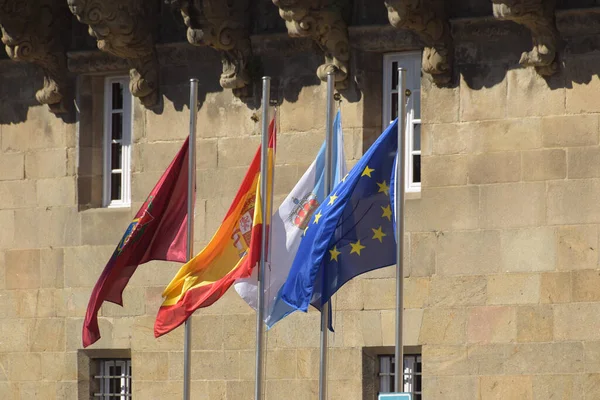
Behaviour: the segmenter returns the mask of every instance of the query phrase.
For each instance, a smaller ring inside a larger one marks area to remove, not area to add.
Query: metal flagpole
[[[190,111],[188,156],[189,160],[188,169],[188,183],[187,216],[187,258],[188,262],[193,256],[194,230],[194,197],[196,178],[196,135],[198,84],[198,79],[192,78],[190,81],[190,98],[189,107]],[[191,316],[185,321],[184,344],[184,371],[183,400],[190,400],[191,366],[191,346],[192,320]]]
[[[268,180],[267,178],[268,166],[269,119],[270,89],[271,78],[266,76],[262,78],[263,85],[262,90],[262,130],[261,153],[261,181],[260,189],[263,220],[261,251],[260,263],[258,272],[257,303],[256,335],[255,396],[255,400],[262,400],[263,355],[264,329],[263,325],[264,315],[264,284],[268,245],[267,240],[267,215],[270,211],[268,205]]]
[[[396,236],[397,240],[396,257],[397,261],[396,266],[396,326],[395,349],[395,361],[394,380],[395,392],[403,392],[404,371],[403,364],[403,306],[403,265],[404,243],[404,210],[405,188],[405,166],[406,142],[405,138],[406,130],[406,69],[399,67],[398,72],[398,135],[397,158],[395,176],[395,194]]]
[[[333,182],[333,119],[334,109],[333,102],[335,74],[332,70],[327,73],[327,98],[326,121],[326,136],[325,169],[325,197],[332,191]],[[319,387],[319,400],[327,400],[327,366],[328,344],[329,308],[329,302],[322,303],[321,314],[320,339],[320,364]]]

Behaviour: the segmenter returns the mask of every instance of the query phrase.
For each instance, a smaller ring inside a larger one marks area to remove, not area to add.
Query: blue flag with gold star
[[[392,220],[392,209],[390,199],[390,178],[393,174],[393,167],[397,149],[397,121],[394,121],[374,143],[344,179],[333,190],[313,215],[308,225],[289,274],[281,292],[281,298],[294,309],[307,311],[310,304],[320,309],[341,286],[356,276],[372,270],[396,264],[396,245]]]

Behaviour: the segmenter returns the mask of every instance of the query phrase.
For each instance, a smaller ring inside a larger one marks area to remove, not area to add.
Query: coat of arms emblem
[[[319,202],[318,202],[315,194],[311,193],[300,199],[296,198],[293,199],[295,206],[292,210],[289,217],[291,222],[300,229],[304,230],[308,224],[309,221],[314,212],[319,206]]]
[[[240,258],[245,255],[249,246],[251,239],[253,223],[256,194],[247,198],[242,209],[242,214],[236,227],[235,227],[232,235],[233,243],[239,253]]]

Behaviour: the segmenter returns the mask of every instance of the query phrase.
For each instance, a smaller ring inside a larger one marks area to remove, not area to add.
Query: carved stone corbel
[[[36,99],[42,104],[47,104],[52,112],[57,114],[67,112],[68,74],[65,49],[62,40],[70,30],[69,12],[66,4],[59,1],[49,0],[0,0],[0,27],[2,35],[2,41],[9,57],[14,60],[29,62],[39,65],[44,71],[44,86],[36,92]]]
[[[438,84],[447,84],[452,78],[453,42],[443,0],[386,0],[385,4],[388,10],[388,18],[392,26],[401,29],[407,29],[417,34],[425,45],[422,60],[422,69],[424,73],[429,74],[434,82]]]
[[[350,50],[347,24],[342,17],[340,0],[271,0],[279,9],[280,16],[285,20],[288,34],[293,37],[311,37],[325,53],[325,63],[318,67],[317,76],[323,81],[327,81],[327,73],[332,70],[335,74],[336,88],[341,89],[347,87],[347,80],[349,72],[349,66]]]
[[[250,75],[248,71],[248,62],[252,55],[250,36],[250,0],[170,0],[170,3],[180,9],[184,22],[187,27],[187,40],[194,46],[208,46],[219,51],[222,59],[223,68],[219,84],[226,89],[232,89],[237,94],[250,83]]]
[[[519,63],[525,66],[534,66],[541,75],[552,75],[557,71],[556,54],[559,38],[559,34],[556,27],[555,12],[556,0],[492,0],[494,17],[501,20],[509,20],[525,26],[530,30],[532,35],[533,49],[528,52],[524,52],[521,57]]]
[[[154,17],[152,12],[153,7],[143,0],[68,0],[69,8],[79,21],[88,25],[90,35],[96,38],[99,49],[118,57],[126,59],[130,68],[130,89],[132,94],[140,99],[145,106],[152,107],[158,103],[158,64],[154,44],[154,39],[152,31],[155,27],[153,23]]]

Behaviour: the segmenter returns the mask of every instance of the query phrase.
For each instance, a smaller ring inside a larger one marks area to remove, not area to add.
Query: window
[[[131,359],[97,359],[99,374],[94,376],[97,384],[97,391],[94,392],[94,398],[105,400],[127,400],[132,398],[131,380],[132,378]]]
[[[406,121],[406,146],[407,152],[405,156],[406,164],[406,192],[419,192],[421,187],[421,118],[420,114],[421,74],[421,52],[408,52],[404,53],[384,54],[383,71],[384,75],[383,90],[383,128],[387,127],[397,117],[398,99],[397,87],[398,83],[398,67],[406,67],[407,73],[406,86],[411,92],[406,109],[407,114]]]
[[[104,207],[128,207],[130,203],[130,163],[132,120],[132,96],[129,90],[129,79],[121,77],[112,77],[105,80],[104,113],[104,133],[103,203]]]
[[[411,393],[413,400],[422,400],[422,388],[421,384],[422,372],[422,363],[420,354],[414,355],[404,355],[404,386],[401,392]],[[379,355],[379,393],[391,393],[395,392],[394,379],[395,359],[393,355]]]

